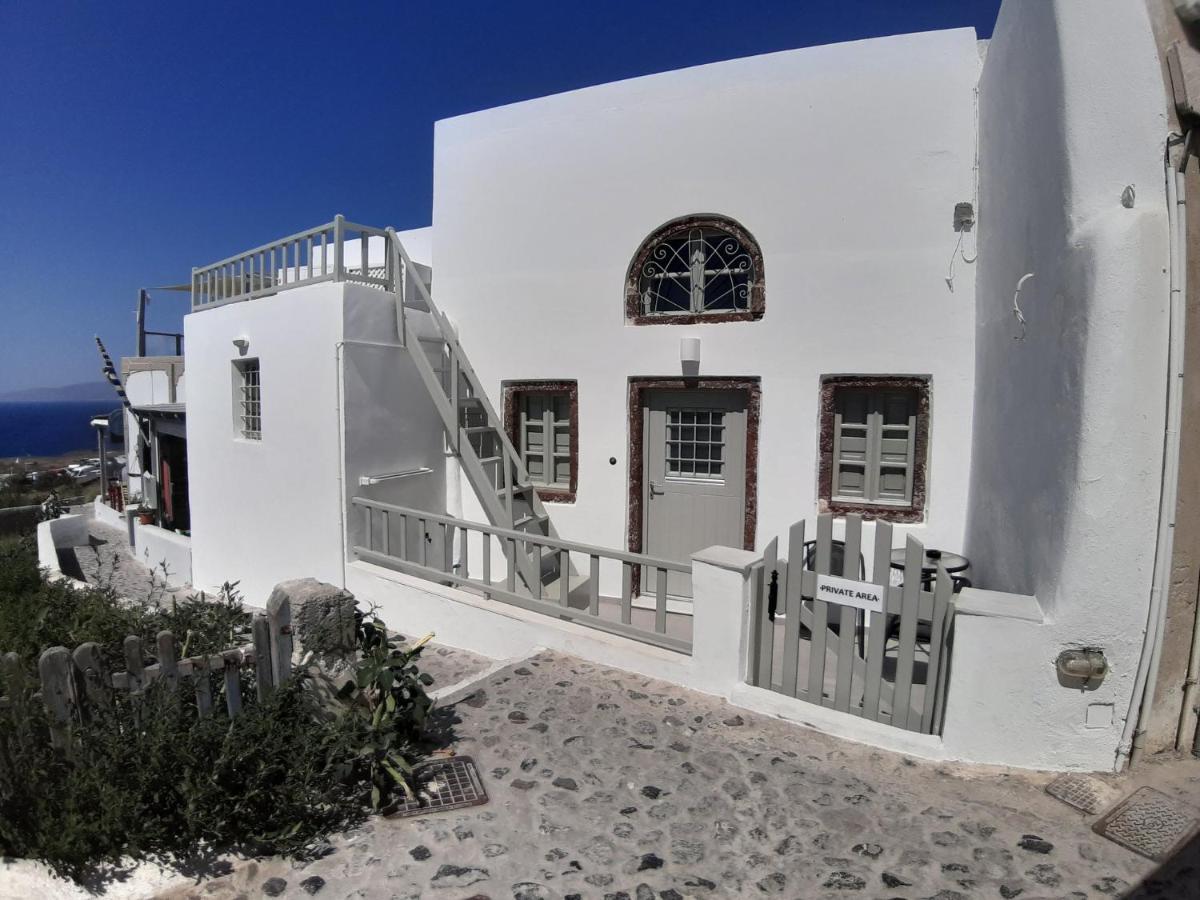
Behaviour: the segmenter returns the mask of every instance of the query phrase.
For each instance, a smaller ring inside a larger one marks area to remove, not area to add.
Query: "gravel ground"
[[[452,704],[457,752],[475,757],[491,800],[483,806],[411,819],[378,819],[332,841],[324,858],[298,865],[278,858],[239,863],[232,875],[158,895],[173,898],[321,897],[326,898],[514,898],[585,897],[638,900],[736,896],[966,898],[1200,897],[1200,865],[1182,860],[1152,876],[1154,865],[1091,832],[1091,820],[1044,794],[1048,776],[923,763],[835,739],[730,707],[717,699],[559,655],[542,654],[492,673]],[[1190,761],[1142,768],[1137,776],[1195,804],[1200,795],[1200,764]],[[1113,779],[1125,795],[1138,785],[1132,779]]]

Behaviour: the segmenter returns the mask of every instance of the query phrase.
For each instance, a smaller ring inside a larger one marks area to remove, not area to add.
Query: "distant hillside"
[[[0,393],[0,402],[111,402],[114,406],[120,403],[113,387],[104,381],[79,383],[57,387],[40,387]]]

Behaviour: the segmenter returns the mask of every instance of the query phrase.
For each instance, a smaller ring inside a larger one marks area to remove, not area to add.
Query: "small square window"
[[[542,500],[556,502],[574,502],[577,483],[577,431],[578,427],[577,386],[575,381],[508,382],[504,387],[506,425],[509,436]]]
[[[237,433],[245,440],[262,440],[262,405],[259,360],[255,358],[233,361],[234,375],[234,423]]]
[[[830,376],[822,380],[820,497],[824,505],[834,514],[860,513],[868,517],[900,522],[921,522],[924,512],[928,435],[929,381],[922,377],[886,377]]]

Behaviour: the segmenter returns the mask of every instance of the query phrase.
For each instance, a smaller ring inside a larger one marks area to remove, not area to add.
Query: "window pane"
[[[880,405],[884,425],[907,425],[916,408],[915,396],[909,392],[888,392],[883,395]]]
[[[843,425],[852,424],[867,425],[870,405],[870,396],[867,392],[852,390],[838,391],[835,402],[835,406],[842,418]]]
[[[724,474],[721,462],[709,462],[722,459],[724,445],[723,413],[719,411],[672,409],[666,413],[668,440],[666,444],[665,470],[668,476],[704,480],[720,480]]]

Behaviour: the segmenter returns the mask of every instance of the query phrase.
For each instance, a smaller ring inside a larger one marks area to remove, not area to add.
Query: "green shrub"
[[[122,644],[127,634],[142,637],[144,647],[153,648],[159,630],[171,630],[188,655],[216,652],[236,644],[249,627],[250,615],[244,610],[236,583],[224,585],[218,598],[194,597],[180,599],[168,597],[158,584],[148,597],[121,600],[103,578],[101,586],[84,588],[45,579],[37,564],[36,545],[30,538],[0,544],[0,652],[14,652],[35,667],[37,656],[48,647],[63,646],[72,649],[90,640],[98,643],[107,662],[115,669],[124,669]]]
[[[173,695],[159,682],[153,683],[136,705],[122,692],[115,694],[112,708],[73,728],[70,754],[51,748],[42,709],[31,702],[23,717],[0,719],[0,755],[12,763],[0,766],[0,849],[5,855],[42,859],[63,876],[82,878],[128,858],[182,859],[224,849],[301,856],[326,834],[360,819],[366,810],[368,768],[358,763],[354,722],[347,718],[326,719],[318,714],[302,677],[283,685],[264,703],[249,703],[232,722],[221,711],[200,719],[189,691]]]
[[[183,656],[214,652],[243,642],[249,619],[233,584],[214,599],[124,601],[104,588],[78,589],[45,580],[27,541],[0,545],[0,651],[17,651],[24,664],[15,684],[5,685],[12,707],[0,713],[0,855],[40,859],[68,878],[93,877],[127,859],[187,860],[228,849],[303,857],[328,833],[348,826],[374,808],[385,809],[412,792],[408,780],[431,704],[424,688],[433,681],[417,669],[423,641],[407,648],[373,614],[361,615],[356,634],[361,657],[342,684],[315,669],[302,669],[260,703],[249,675],[242,678],[243,713],[232,720],[226,715],[223,677],[212,675],[213,713],[200,718],[189,678],[182,681],[176,694],[156,680],[136,699],[115,690],[108,707],[88,707],[81,721],[72,722],[67,749],[53,749],[43,706],[34,696],[36,660],[45,648],[97,641],[116,672],[125,669],[121,644],[127,634],[139,634],[149,655],[159,630],[172,630]]]

